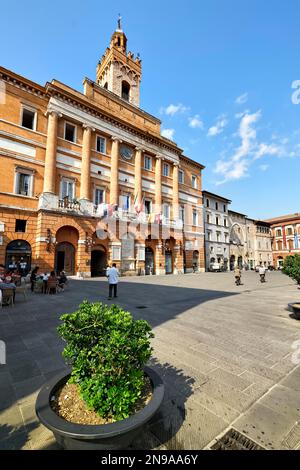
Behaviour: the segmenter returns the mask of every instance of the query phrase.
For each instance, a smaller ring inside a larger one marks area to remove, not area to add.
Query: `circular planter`
[[[160,407],[164,397],[164,385],[162,380],[155,370],[149,367],[145,367],[144,370],[146,375],[150,378],[153,389],[152,399],[142,410],[126,419],[112,423],[101,425],[85,425],[68,422],[56,414],[52,409],[50,404],[50,400],[57,390],[66,383],[70,376],[64,372],[56,376],[45,384],[40,391],[37,398],[35,407],[37,416],[43,425],[52,431],[58,444],[63,448],[69,450],[112,450],[125,449],[141,431],[144,426],[156,413]]]
[[[300,302],[296,302],[298,303],[290,303],[289,306],[289,310],[290,308],[293,312],[296,319],[300,320]]]

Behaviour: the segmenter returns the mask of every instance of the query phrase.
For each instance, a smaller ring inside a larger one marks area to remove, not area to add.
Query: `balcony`
[[[60,209],[64,209],[77,212],[80,212],[80,202],[76,200],[72,200],[67,197],[64,198],[59,200],[58,203],[58,208]]]

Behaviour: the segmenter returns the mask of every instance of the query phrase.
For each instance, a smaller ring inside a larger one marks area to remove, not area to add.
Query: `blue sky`
[[[135,53],[139,52],[143,61],[143,76],[141,92],[141,107],[161,119],[164,134],[174,139],[188,156],[206,165],[203,175],[203,187],[233,200],[232,208],[255,218],[264,218],[299,211],[300,129],[300,105],[292,104],[292,83],[300,78],[299,46],[300,42],[300,2],[296,0],[189,0],[171,0],[144,2],[134,0],[109,2],[100,0],[43,2],[32,0],[25,2],[11,0],[1,4],[1,35],[0,64],[41,84],[55,78],[81,91],[84,76],[94,79],[96,64],[109,43],[119,11],[123,18],[123,28],[128,38],[128,49]]]

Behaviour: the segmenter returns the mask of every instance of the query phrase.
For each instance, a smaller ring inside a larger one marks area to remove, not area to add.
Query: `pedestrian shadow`
[[[0,424],[0,450],[22,450],[26,445],[26,449],[30,449],[29,443],[30,439],[30,433],[34,430],[39,426],[39,422],[33,422],[25,426],[15,426],[8,424]]]
[[[195,380],[176,367],[169,363],[160,363],[155,357],[149,361],[149,365],[155,369],[162,379],[165,386],[165,394],[163,402],[159,411],[146,426],[140,437],[133,442],[130,448],[135,450],[156,449],[163,445],[163,447],[169,450],[179,450],[184,448],[184,444],[180,440],[177,435],[185,420],[186,414],[185,404],[187,400],[193,393],[193,386]]]

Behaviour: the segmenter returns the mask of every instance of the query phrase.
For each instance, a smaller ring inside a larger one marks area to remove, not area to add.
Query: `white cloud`
[[[260,164],[259,169],[264,172],[269,168],[269,165],[267,164],[262,164],[264,165],[261,165]]]
[[[239,105],[245,104],[248,100],[248,93],[245,93],[236,98],[235,103]]]
[[[216,124],[216,125],[213,126],[209,128],[208,133],[207,135],[210,137],[216,136],[222,133],[227,125],[228,124],[228,120],[224,117],[220,117]]]
[[[169,116],[175,116],[173,115],[184,113],[188,111],[190,109],[182,104],[173,105],[175,104],[171,104],[165,108],[161,108],[160,111],[161,114],[165,114]]]
[[[163,131],[162,129],[161,135],[166,138],[172,140],[173,140],[175,131],[174,129],[164,129]]]
[[[218,182],[217,184],[222,184],[228,181],[240,179],[248,175],[249,159],[250,154],[256,146],[256,131],[253,125],[261,118],[261,110],[256,113],[244,115],[241,120],[238,134],[241,140],[241,144],[229,160],[225,161],[219,160],[216,165],[215,172],[223,177],[223,180]]]
[[[283,148],[273,144],[268,144],[262,143],[258,145],[258,149],[255,153],[254,156],[254,160],[261,158],[266,155],[275,155],[279,156],[282,155],[283,151]]]
[[[203,121],[201,120],[199,115],[195,115],[194,117],[190,117],[189,120],[189,127],[194,128],[198,128],[203,129],[204,125]]]

